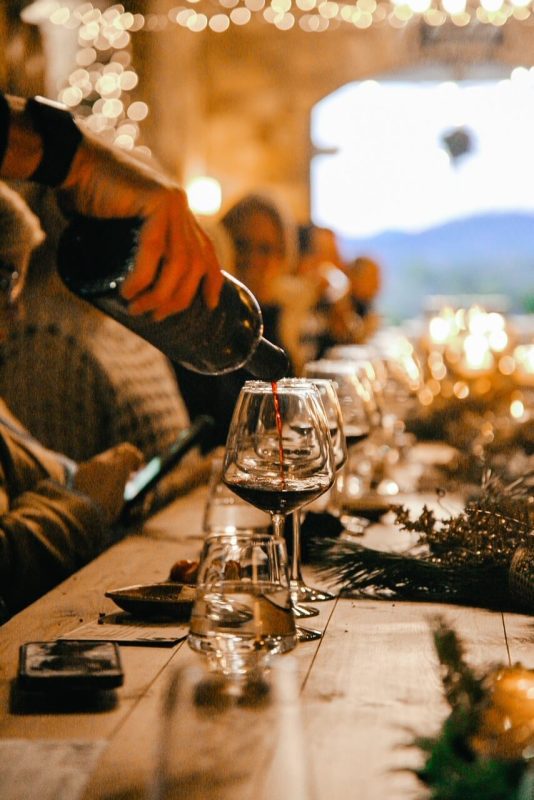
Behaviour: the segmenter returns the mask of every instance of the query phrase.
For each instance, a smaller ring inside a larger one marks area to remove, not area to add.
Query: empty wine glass
[[[332,380],[338,396],[348,452],[347,461],[338,474],[332,494],[331,511],[340,517],[343,524],[354,533],[362,533],[369,521],[358,514],[358,500],[366,491],[371,479],[372,465],[369,459],[365,457],[360,445],[381,422],[380,411],[373,391],[373,387],[365,369],[353,362],[322,359],[305,364],[304,373],[308,379],[323,378]]]
[[[352,448],[368,437],[372,429],[380,424],[380,412],[373,389],[372,383],[361,365],[349,361],[326,359],[322,359],[306,363],[304,370],[305,377],[309,379],[318,378],[328,379],[333,382],[339,401],[343,423],[343,428],[349,453]]]
[[[286,515],[312,501],[330,488],[334,479],[334,458],[328,424],[318,389],[309,382],[298,379],[285,379],[273,385],[258,381],[246,381],[238,399],[228,434],[223,470],[223,481],[239,496],[272,515],[274,535],[283,536]],[[299,639],[305,636],[300,628]]]
[[[330,379],[316,378],[310,378],[309,381],[318,389],[325,412],[332,443],[336,473],[342,468],[347,459],[347,447],[343,427],[343,421],[338,397],[333,383]],[[301,516],[304,512],[297,510],[292,514],[293,528],[293,538],[290,577],[290,587],[294,602],[305,601],[317,602],[330,600],[336,598],[332,593],[309,586],[305,582],[302,576],[301,565]]]

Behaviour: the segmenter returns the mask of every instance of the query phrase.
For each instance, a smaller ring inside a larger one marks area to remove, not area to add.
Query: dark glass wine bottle
[[[221,374],[243,367],[260,380],[275,381],[288,374],[289,365],[285,352],[264,338],[261,310],[254,296],[244,285],[226,273],[218,305],[213,310],[206,307],[200,290],[188,309],[157,322],[149,315],[132,316],[128,312],[128,302],[120,295],[120,286],[133,267],[142,220],[129,218],[100,219],[80,216],[73,218],[63,233],[58,246],[58,272],[63,281],[72,292],[95,306],[155,346],[171,360],[200,373]]]

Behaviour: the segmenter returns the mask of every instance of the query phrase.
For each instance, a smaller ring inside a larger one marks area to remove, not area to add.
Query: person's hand
[[[134,270],[121,287],[122,295],[130,301],[129,312],[136,314],[152,312],[155,319],[162,319],[170,314],[182,311],[190,305],[201,283],[205,303],[211,308],[216,306],[222,285],[223,278],[213,244],[196,220],[188,206],[185,192],[165,176],[122,151],[109,148],[86,133],[79,147],[66,180],[61,186],[60,197],[63,207],[85,215],[108,218],[113,217],[139,217],[144,219]]]
[[[140,467],[143,462],[143,455],[135,446],[126,443],[114,447],[95,456],[89,460],[79,464],[74,480],[74,488],[79,491],[89,496],[92,501],[100,507],[108,523],[113,523],[119,518],[124,502],[123,498],[125,485],[131,473]]]

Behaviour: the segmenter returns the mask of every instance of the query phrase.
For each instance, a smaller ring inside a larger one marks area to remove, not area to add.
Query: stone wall
[[[310,136],[310,115],[315,102],[347,83],[412,67],[447,63],[453,76],[461,78],[465,67],[482,61],[512,65],[532,63],[534,28],[527,23],[510,22],[502,29],[479,25],[476,33],[455,29],[440,29],[438,37],[425,40],[417,24],[398,30],[386,25],[362,31],[345,27],[323,33],[310,34],[299,31],[279,32],[266,24],[252,23],[242,28],[232,27],[224,33],[192,33],[176,26],[168,26],[165,32],[147,35],[146,63],[150,65],[151,120],[145,127],[147,139],[162,162],[182,181],[199,172],[214,176],[221,182],[226,203],[249,189],[271,190],[303,221],[309,216],[309,163],[313,151]],[[158,9],[165,8],[165,1],[159,0]]]

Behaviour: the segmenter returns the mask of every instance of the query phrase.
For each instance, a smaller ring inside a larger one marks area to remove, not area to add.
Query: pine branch
[[[327,539],[313,544],[312,557],[320,574],[331,584],[338,587],[343,595],[355,595],[370,592],[381,597],[475,605],[490,608],[510,608],[511,604],[507,589],[506,570],[498,565],[492,564],[471,566],[467,564],[462,566],[437,563],[424,557],[377,551],[349,541]]]
[[[485,675],[478,676],[465,661],[462,643],[456,634],[440,617],[434,623],[434,641],[441,666],[444,691],[452,710],[436,738],[420,737],[414,743],[426,754],[425,767],[415,772],[420,780],[430,788],[432,800],[520,800],[524,797],[522,780],[526,774],[527,762],[522,759],[506,761],[478,756],[471,746],[470,740],[479,728],[483,708],[488,699]]]

